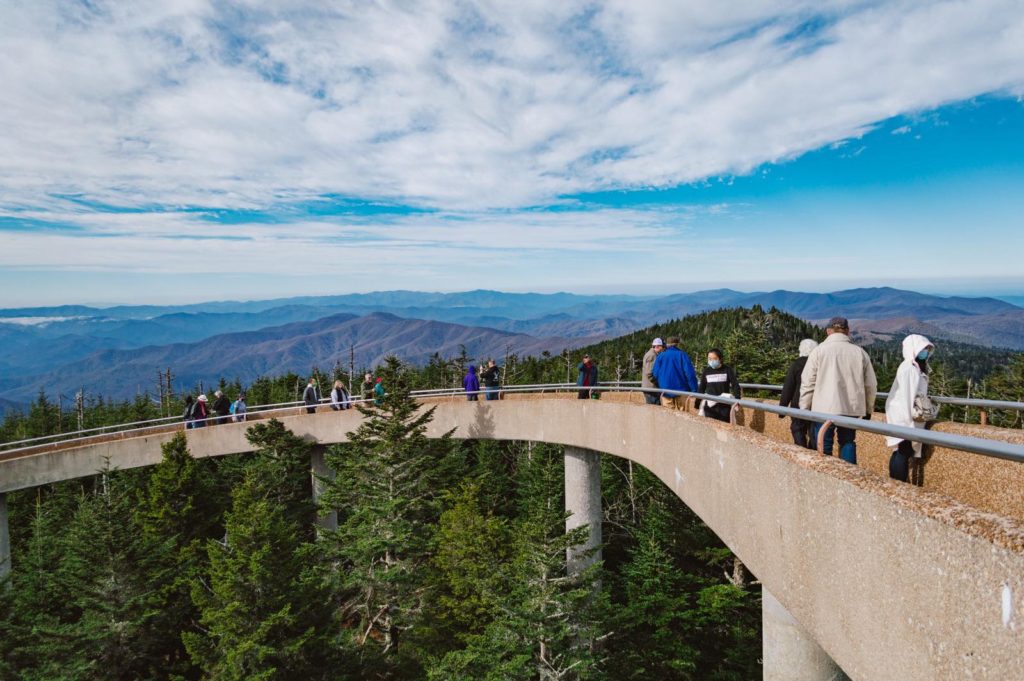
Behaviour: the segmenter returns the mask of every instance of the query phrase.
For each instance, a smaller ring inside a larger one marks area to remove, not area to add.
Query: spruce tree
[[[185,645],[208,679],[294,679],[338,678],[330,645],[331,627],[323,576],[311,543],[313,517],[308,474],[310,445],[273,420],[250,429],[249,440],[261,447],[241,482],[232,490],[232,506],[225,517],[225,540],[209,540],[206,545],[209,563],[208,575],[193,584],[192,597],[200,611],[200,633],[185,633]]]
[[[416,628],[424,626],[423,613],[428,601],[430,538],[439,515],[445,483],[452,479],[453,445],[449,433],[439,439],[428,439],[424,432],[433,415],[433,409],[424,410],[410,395],[409,376],[400,362],[392,356],[380,372],[387,392],[380,404],[358,405],[365,418],[344,447],[331,448],[326,461],[336,472],[334,480],[325,480],[324,509],[338,508],[339,529],[325,537],[325,549],[332,560],[340,566],[336,581],[337,605],[347,644],[358,650],[364,665],[363,674],[385,677],[414,675],[419,664],[415,650]]]
[[[495,617],[480,633],[465,635],[466,646],[433,662],[428,671],[430,679],[538,679],[542,680],[598,678],[601,673],[602,651],[607,596],[599,587],[602,565],[595,564],[579,575],[568,574],[566,568],[566,549],[585,543],[588,529],[579,528],[569,533],[565,532],[562,455],[560,447],[530,446],[521,454],[518,476],[519,515],[512,526],[511,557],[506,563],[493,566],[508,587],[499,595]]]
[[[183,632],[196,631],[199,612],[190,598],[192,583],[199,580],[207,564],[206,542],[220,534],[221,513],[208,460],[198,461],[190,455],[184,433],[180,433],[163,446],[163,459],[153,470],[146,489],[140,497],[136,514],[146,552],[143,562],[151,589],[147,605],[150,615],[144,634],[149,640],[151,666],[147,676],[151,678],[197,678],[198,671],[188,654],[181,637]]]

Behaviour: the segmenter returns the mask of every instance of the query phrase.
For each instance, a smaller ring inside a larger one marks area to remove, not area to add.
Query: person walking
[[[186,430],[193,428],[194,424],[192,423],[193,419],[193,413],[195,409],[195,402],[192,396],[190,394],[186,396],[184,404],[183,418]]]
[[[337,411],[350,409],[351,405],[350,396],[343,382],[340,379],[335,381],[330,395],[331,403],[331,409]]]
[[[318,387],[316,385],[314,377],[311,376],[303,393],[303,401],[306,406],[306,410],[307,414],[314,414],[321,398]]]
[[[698,386],[698,382],[694,368],[689,356],[678,347],[679,337],[672,336],[667,339],[667,346],[657,357],[651,370],[658,387],[664,390],[695,392]],[[662,405],[677,410],[683,409],[685,404],[685,397],[662,393],[661,400]]]
[[[247,412],[246,397],[244,392],[240,392],[239,396],[231,407],[231,412],[234,422],[245,422],[247,419]]]
[[[366,403],[373,399],[375,383],[371,373],[368,372],[364,374],[364,380],[361,385],[361,393],[363,401]]]
[[[708,352],[706,366],[703,368],[697,392],[714,396],[741,397],[741,389],[734,370],[729,366],[723,363],[723,352],[716,348]],[[733,405],[721,403],[711,400],[703,399],[698,401],[698,406],[704,416],[728,423]]]
[[[886,422],[895,425],[917,428],[925,428],[928,421],[937,419],[938,409],[931,400],[928,394],[930,369],[929,362],[935,351],[934,344],[926,337],[916,334],[910,334],[902,342],[903,360],[899,367],[885,403]],[[911,457],[920,458],[922,454],[922,444],[897,437],[886,437],[887,447],[896,447],[891,456],[889,464],[889,473],[891,478],[907,482],[909,477],[909,465]]]
[[[829,321],[826,339],[810,353],[801,375],[800,409],[871,420],[877,391],[877,379],[869,356],[866,351],[853,343],[850,337],[848,319],[836,316]],[[830,426],[824,434],[824,454],[832,456],[834,439],[838,436],[841,458],[852,465],[857,463],[854,429]],[[816,423],[813,429],[813,439],[817,442],[823,424]]]
[[[787,372],[779,402],[780,406],[799,409],[800,386],[802,372],[807,362],[807,358],[813,349],[818,346],[818,342],[809,338],[801,341],[798,347],[799,357],[793,361]],[[795,444],[805,448],[816,449],[816,444],[812,441],[811,434],[813,427],[813,422],[803,419],[791,417],[790,430]],[[780,414],[779,419],[786,418]]]
[[[596,364],[592,362],[590,356],[585,354],[582,359],[582,361],[578,366],[578,374],[577,385],[584,389],[578,390],[578,399],[589,399],[595,395],[593,388],[598,384],[598,369]]]
[[[652,342],[651,347],[645,354],[642,363],[641,388],[652,389],[659,387],[653,375],[653,366],[657,357],[664,349],[664,341],[660,338],[655,338]],[[644,399],[647,404],[655,405],[659,403],[659,394],[655,392],[644,392]]]
[[[386,393],[383,383],[383,378],[377,377],[373,391],[373,398],[375,406],[381,406]]]
[[[480,385],[475,365],[470,364],[463,379],[463,387],[467,394],[467,401],[478,401]]]
[[[207,404],[209,400],[205,394],[200,394],[197,398],[192,414],[192,429],[207,427],[207,420],[209,412]]]
[[[495,400],[499,399],[500,376],[500,370],[496,365],[495,360],[489,358],[487,368],[482,372],[481,377],[484,382],[485,392],[487,401]]]
[[[220,389],[214,392],[215,399],[212,405],[212,410],[216,417],[215,424],[220,425],[230,422],[231,401],[225,396]]]

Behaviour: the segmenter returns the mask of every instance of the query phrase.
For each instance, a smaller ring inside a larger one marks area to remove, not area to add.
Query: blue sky
[[[1024,295],[1024,16],[1017,1],[743,1],[723,11],[717,3],[564,2],[368,3],[328,10],[312,2],[40,2],[0,6],[0,39],[17,58],[0,62],[0,306],[190,301],[392,289],[671,292],[708,288],[829,290],[860,285],[892,285],[939,293]]]

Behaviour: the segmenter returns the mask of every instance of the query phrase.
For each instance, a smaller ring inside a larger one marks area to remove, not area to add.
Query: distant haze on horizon
[[[0,61],[0,306],[31,306],[87,302],[160,304],[398,289],[456,291],[472,289],[602,292],[690,291],[715,287],[824,291],[877,284],[944,294],[1020,295],[1024,231],[1024,16],[1019,0],[937,0],[926,2],[823,0],[755,0],[738,4],[568,0],[559,3],[426,0],[350,8],[306,0],[254,3],[39,0],[0,4],[0,40],[12,58]]]
[[[855,281],[811,282],[710,282],[703,284],[676,284],[626,285],[613,289],[607,287],[583,286],[574,288],[532,289],[502,289],[480,286],[449,290],[425,289],[386,289],[312,291],[299,289],[278,291],[265,295],[242,293],[220,297],[207,297],[185,298],[172,296],[95,300],[61,298],[56,300],[37,302],[7,302],[6,296],[0,299],[0,309],[52,307],[66,305],[80,305],[99,308],[146,305],[161,306],[188,305],[232,301],[241,302],[325,296],[341,296],[388,292],[401,290],[422,293],[456,294],[477,290],[492,290],[502,293],[522,294],[533,293],[546,295],[565,293],[587,296],[613,296],[620,295],[651,298],[721,289],[729,289],[744,293],[767,292],[781,290],[803,293],[829,293],[854,289],[886,287],[931,295],[951,297],[986,297],[1006,300],[1017,305],[1024,305],[1024,280],[1008,279],[1002,282],[990,281],[967,281],[958,286],[951,286],[950,282],[922,281],[859,282]]]

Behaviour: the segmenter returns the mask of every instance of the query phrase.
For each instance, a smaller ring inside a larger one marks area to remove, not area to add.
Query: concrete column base
[[[602,542],[602,511],[600,453],[589,450],[570,446],[564,448],[565,472],[565,507],[567,512],[571,513],[566,520],[566,532],[570,531],[585,525],[590,527],[589,539],[582,545],[570,548],[567,553],[567,566],[569,574],[578,574],[597,561],[601,560],[600,549],[587,556],[589,551],[599,546]]]
[[[334,479],[335,472],[327,466],[324,455],[325,447],[317,446],[311,454],[311,469],[313,501],[317,504],[324,491],[325,485],[321,478]],[[327,530],[337,530],[338,524],[337,511],[333,510],[325,513],[318,509],[317,523],[320,528]]]
[[[846,681],[848,677],[830,657],[767,589],[762,589],[763,641],[763,681]]]
[[[11,567],[11,552],[6,493],[0,493],[0,580],[2,580],[10,573]]]

